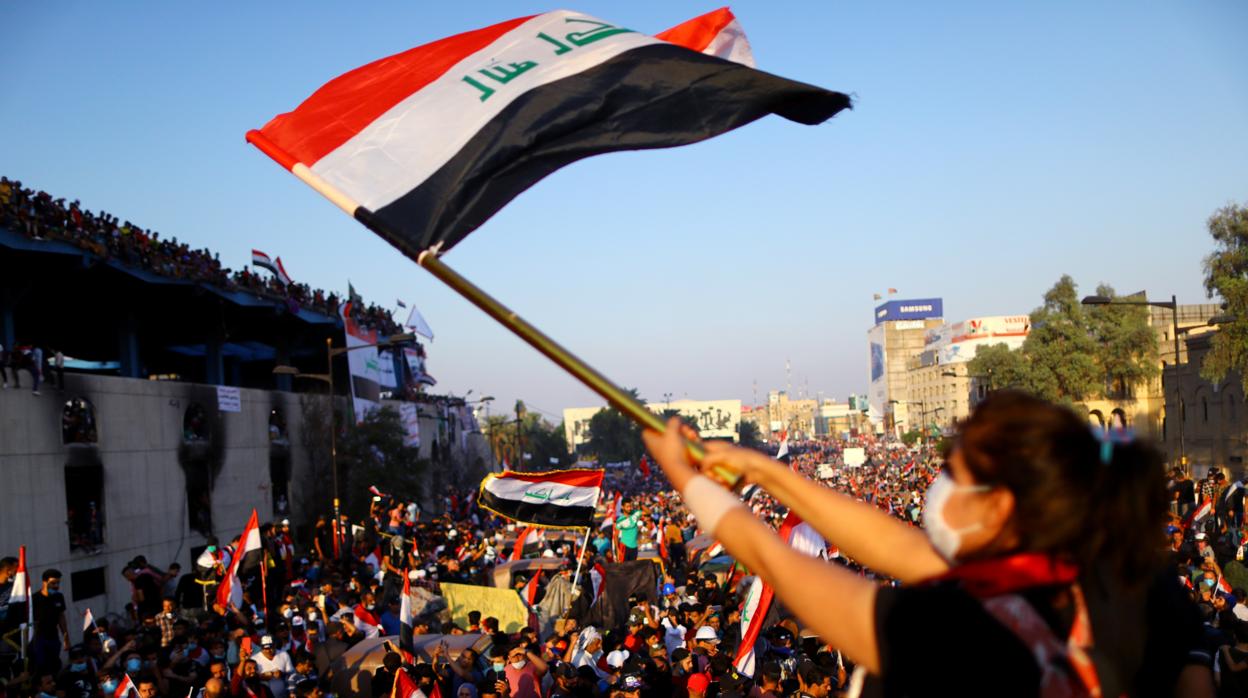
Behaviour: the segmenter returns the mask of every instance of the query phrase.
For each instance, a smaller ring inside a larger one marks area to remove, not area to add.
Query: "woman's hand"
[[[706,454],[701,463],[701,471],[718,482],[728,487],[738,487],[748,484],[761,484],[761,479],[768,470],[783,466],[771,458],[755,450],[732,445],[724,442],[711,442],[705,445]]]
[[[677,417],[673,416],[668,420],[666,430],[661,434],[652,430],[645,430],[642,435],[648,451],[660,465],[673,488],[678,491],[682,491],[687,483],[697,472],[697,465],[688,452],[687,442],[700,442],[697,433],[685,424]]]

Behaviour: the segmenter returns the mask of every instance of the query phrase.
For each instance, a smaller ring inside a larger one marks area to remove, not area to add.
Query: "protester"
[[[696,469],[688,459],[679,421],[673,419],[665,435],[646,431],[646,444],[705,529],[715,534],[731,554],[773,586],[776,596],[824,638],[853,658],[887,694],[1028,695],[1036,692],[1041,682],[1062,684],[1070,696],[1104,690],[1106,695],[1212,689],[1209,657],[1201,653],[1198,628],[1182,603],[1182,592],[1163,570],[1160,537],[1165,511],[1160,457],[1141,443],[1099,439],[1070,411],[1018,393],[1000,391],[989,396],[957,430],[942,471],[928,491],[923,517],[927,532],[904,525],[875,508],[820,487],[756,452],[709,442],[702,472],[760,486],[839,548],[863,564],[899,580],[905,586],[888,588],[793,549],[757,520],[739,500]],[[1061,608],[1068,616],[1055,627],[1043,619]],[[1110,612],[1113,625],[1090,621]],[[1037,665],[1035,656],[1053,656],[1053,661]],[[1138,632],[1120,633],[1115,625],[1138,628]],[[1174,599],[1146,605],[1145,598]]]

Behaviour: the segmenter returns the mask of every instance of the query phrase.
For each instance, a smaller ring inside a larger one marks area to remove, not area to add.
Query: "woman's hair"
[[[1017,391],[992,392],[958,428],[950,450],[959,450],[976,482],[1006,487],[1015,497],[1015,509],[1012,521],[1020,549],[1066,556],[1086,569],[1100,565],[1127,585],[1150,581],[1161,560],[1166,509],[1164,471],[1161,455],[1152,447],[1139,441],[1113,439],[1110,449],[1085,421],[1066,408]]]

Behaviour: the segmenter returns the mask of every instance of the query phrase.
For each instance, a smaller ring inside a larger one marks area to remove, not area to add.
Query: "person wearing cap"
[[[710,684],[710,679],[706,674],[698,672],[688,676],[685,686],[685,692],[689,698],[705,698]]]
[[[559,662],[552,671],[553,683],[550,691],[549,698],[584,698],[578,679],[576,667],[567,662]]]
[[[287,679],[296,670],[288,653],[277,648],[275,640],[272,636],[266,635],[260,639],[261,652],[252,657],[255,661],[259,678],[264,680],[275,698],[286,698],[288,691]]]
[[[981,401],[950,438],[944,462],[925,499],[923,529],[912,527],[873,506],[813,482],[761,453],[724,443],[706,442],[701,462],[692,461],[687,443],[699,437],[678,420],[670,420],[664,433],[645,431],[646,446],[702,527],[737,560],[771,586],[777,600],[855,662],[857,678],[884,695],[1037,695],[1041,686],[1061,685],[1067,695],[1211,695],[1213,679],[1199,621],[1172,571],[1166,569],[1160,536],[1166,517],[1163,460],[1153,448],[1121,434],[1092,433],[1085,419],[1066,408],[1020,392],[1000,389]],[[900,586],[883,586],[842,567],[797,551],[754,515],[729,488],[756,484],[848,556],[874,572],[900,581]]]
[[[639,698],[641,690],[646,687],[643,677],[637,673],[629,672],[621,675],[617,681],[612,687],[611,696],[621,698]]]

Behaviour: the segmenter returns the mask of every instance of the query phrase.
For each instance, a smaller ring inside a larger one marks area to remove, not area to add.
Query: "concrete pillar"
[[[0,289],[0,342],[7,350],[11,350],[16,341],[15,317],[16,309],[16,302],[13,292],[9,289]]]
[[[121,377],[141,378],[141,368],[139,352],[139,341],[136,327],[137,322],[132,311],[127,310],[118,326],[117,332],[120,373]]]
[[[289,349],[289,342],[287,338],[280,337],[276,349],[274,365],[291,365]],[[293,376],[282,374],[274,374],[275,388],[280,391],[289,392],[293,390]]]
[[[205,383],[212,385],[223,385],[224,371],[222,348],[221,340],[211,339],[206,342],[205,369]]]

